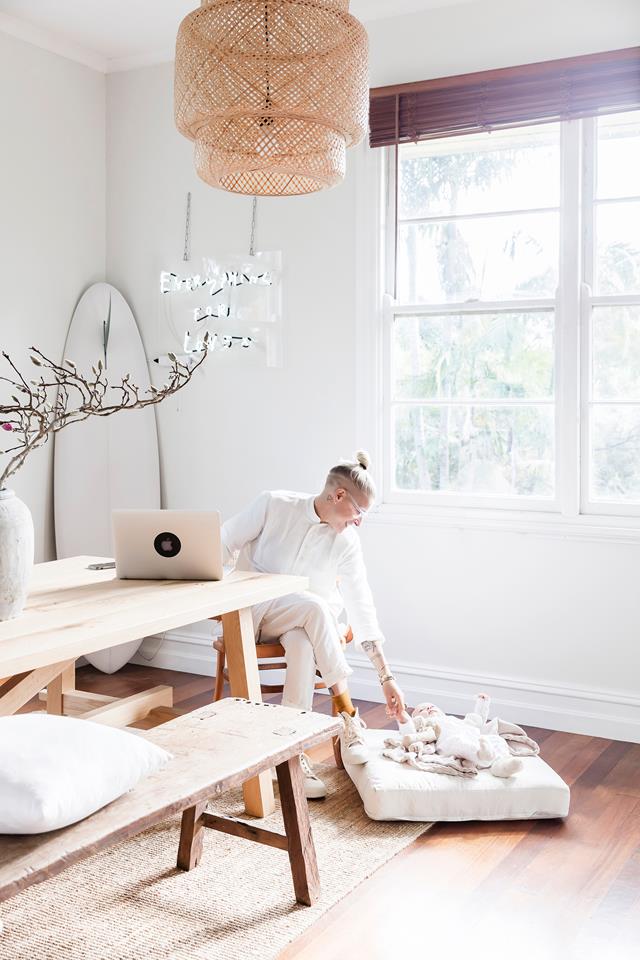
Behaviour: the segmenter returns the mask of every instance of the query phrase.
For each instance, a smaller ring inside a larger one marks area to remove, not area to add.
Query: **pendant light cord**
[[[191,258],[191,192],[187,192],[187,197],[184,244],[183,259],[184,262],[188,262]]]
[[[251,230],[250,235],[249,256],[255,256],[255,230],[256,226],[257,204],[257,196],[254,196],[252,200],[252,207]]]

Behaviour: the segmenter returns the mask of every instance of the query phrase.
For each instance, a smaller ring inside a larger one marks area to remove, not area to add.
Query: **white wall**
[[[9,353],[19,368],[32,377],[27,348],[34,344],[53,359],[60,360],[68,324],[76,301],[87,284],[104,277],[105,257],[105,77],[100,73],[0,32],[0,318],[1,348]],[[33,511],[37,561],[54,558],[52,499],[51,443],[31,456],[9,483]],[[0,375],[8,373],[3,360]]]
[[[637,45],[640,38],[640,4],[635,0],[476,0],[470,2],[367,23],[371,52],[371,86],[380,86],[585,54]]]
[[[362,533],[368,564],[391,659],[412,700],[436,697],[448,709],[463,710],[480,685],[493,694],[503,715],[558,728],[640,739],[637,570],[640,548],[634,544],[373,520]],[[356,429],[356,367],[360,348],[356,327],[357,285],[372,281],[366,270],[358,276],[357,168],[351,155],[347,181],[337,189],[311,197],[259,202],[257,249],[282,249],[285,263],[285,360],[282,370],[266,370],[256,355],[212,356],[202,377],[176,400],[161,406],[159,416],[166,507],[218,506],[227,516],[262,488],[282,486],[311,490],[318,486],[328,464],[360,445]],[[176,346],[158,315],[158,271],[182,255],[185,192],[193,192],[193,255],[247,249],[251,201],[212,190],[196,180],[189,145],[172,125],[172,67],[165,65],[111,76],[108,80],[107,276],[129,298],[150,353]],[[499,1],[430,11],[370,24],[372,83],[377,85],[639,44],[640,40],[636,0]],[[210,649],[202,631],[184,631],[188,642],[149,643],[145,651],[157,664],[212,671]],[[380,692],[365,664],[359,663],[355,691],[376,698]]]

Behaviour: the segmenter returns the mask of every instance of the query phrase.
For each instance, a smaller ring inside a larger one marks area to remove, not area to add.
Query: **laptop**
[[[223,559],[220,526],[220,514],[216,511],[162,510],[119,510],[112,510],[112,519],[116,572],[116,576],[121,579],[217,581],[223,578]]]

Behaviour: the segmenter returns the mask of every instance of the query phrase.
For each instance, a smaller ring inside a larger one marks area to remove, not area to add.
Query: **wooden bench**
[[[194,868],[201,858],[204,828],[210,828],[288,851],[296,901],[311,906],[319,897],[319,877],[298,754],[334,736],[340,727],[336,718],[280,706],[234,698],[214,703],[141,734],[174,755],[165,769],[141,781],[135,789],[77,824],[45,834],[29,836],[0,835],[0,903],[29,886],[53,876],[87,856],[130,837],[178,813],[183,813],[176,865],[185,871]],[[251,823],[206,812],[207,801],[271,768],[276,767],[285,832],[281,834]]]

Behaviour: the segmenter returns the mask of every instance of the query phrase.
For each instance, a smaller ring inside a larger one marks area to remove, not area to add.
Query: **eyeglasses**
[[[349,499],[356,510],[359,518],[364,519],[370,510],[361,507],[357,502],[353,496],[345,488],[345,492]]]

